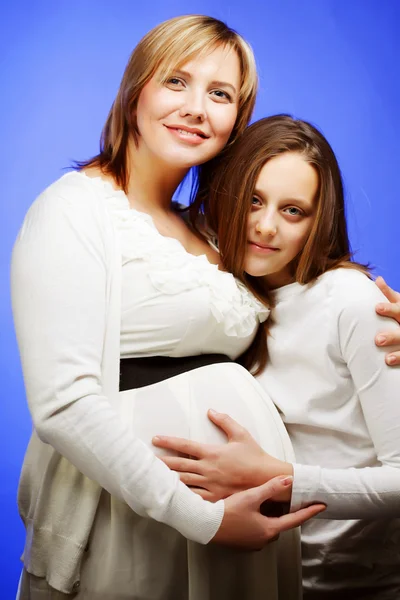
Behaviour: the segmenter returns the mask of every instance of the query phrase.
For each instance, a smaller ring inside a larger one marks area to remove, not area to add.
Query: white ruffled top
[[[150,215],[131,208],[127,197],[123,191],[114,189],[112,185],[100,178],[93,178],[93,182],[106,197],[107,204],[120,237],[122,257],[122,293],[121,354],[122,358],[154,355],[181,356],[203,353],[224,353],[234,359],[247,349],[255,334],[259,323],[267,319],[270,311],[229,273],[219,270],[217,266],[210,263],[205,255],[196,256],[187,252],[178,240],[160,235]]]

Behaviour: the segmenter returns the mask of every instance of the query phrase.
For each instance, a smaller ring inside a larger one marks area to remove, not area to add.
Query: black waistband
[[[141,388],[170,378],[197,368],[218,363],[235,362],[227,356],[222,354],[202,354],[202,355],[182,357],[175,357],[157,356],[137,358],[129,358],[121,359],[120,364],[120,391]]]

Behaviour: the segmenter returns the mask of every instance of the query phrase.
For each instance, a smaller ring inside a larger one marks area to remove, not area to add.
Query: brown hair
[[[304,121],[295,119],[288,115],[276,115],[258,121],[248,127],[240,139],[229,148],[211,183],[207,209],[208,225],[216,232],[222,260],[226,268],[247,285],[256,296],[265,302],[271,303],[264,279],[245,274],[244,268],[247,245],[247,224],[257,179],[262,168],[269,159],[286,152],[297,152],[316,169],[319,180],[316,213],[312,228],[304,247],[292,264],[294,279],[301,284],[309,283],[327,270],[343,267],[357,268],[368,275],[367,267],[351,261],[351,252],[345,215],[344,189],[340,170],[335,154],[325,137],[312,125]],[[266,339],[265,335],[254,343],[258,346],[251,349],[253,357],[257,356],[258,372],[264,367],[267,359]]]
[[[104,173],[112,176],[117,184],[126,192],[129,179],[127,155],[128,143],[132,135],[136,141],[138,134],[135,111],[139,96],[143,88],[156,73],[162,81],[168,78],[170,72],[202,54],[207,53],[221,45],[236,52],[239,58],[241,70],[241,81],[238,103],[238,116],[228,143],[233,142],[244,130],[250,118],[254,106],[257,89],[257,76],[255,62],[252,50],[242,37],[221,21],[208,16],[196,15],[175,17],[160,24],[145,35],[132,52],[123,76],[120,87],[102,132],[99,154],[88,160],[75,163],[78,168],[97,167]],[[214,164],[212,160],[197,168],[194,180],[193,189],[204,194],[210,178],[210,172],[214,170]]]

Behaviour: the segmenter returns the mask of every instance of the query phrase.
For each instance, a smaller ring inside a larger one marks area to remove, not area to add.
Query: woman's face
[[[283,286],[293,281],[290,264],[303,248],[310,232],[314,219],[316,199],[319,183],[317,171],[297,152],[285,152],[269,160],[263,167],[258,178],[248,221],[247,249],[245,261],[245,270],[248,274],[258,277],[264,277],[271,289]]]
[[[139,132],[139,150],[149,154],[153,158],[166,164],[171,168],[187,169],[205,162],[217,155],[227,143],[237,118],[240,81],[240,65],[236,51],[219,46],[214,51],[189,62],[171,73],[166,82],[160,82],[158,77],[154,76],[143,89],[139,97],[137,108],[137,124]]]

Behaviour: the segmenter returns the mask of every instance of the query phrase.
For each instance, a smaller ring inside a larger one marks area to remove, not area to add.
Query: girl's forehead
[[[283,193],[294,198],[300,196],[306,198],[313,197],[318,187],[318,175],[315,169],[300,153],[294,152],[285,152],[270,159],[264,164],[257,179],[256,186],[260,191],[276,192]]]

